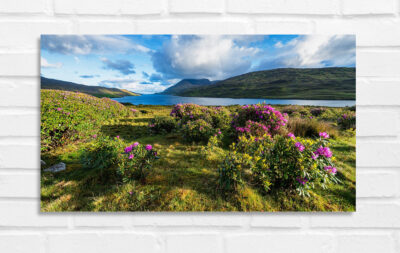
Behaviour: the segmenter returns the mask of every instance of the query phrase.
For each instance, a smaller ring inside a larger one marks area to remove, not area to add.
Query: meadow
[[[171,106],[149,105],[124,105],[107,98],[98,98],[77,92],[41,90],[41,159],[46,162],[41,174],[41,212],[73,211],[317,211],[355,211],[355,160],[355,107],[336,108],[308,106],[278,106],[260,105],[214,107],[189,104]],[[59,162],[65,162],[67,169],[58,173],[44,172],[44,169]]]

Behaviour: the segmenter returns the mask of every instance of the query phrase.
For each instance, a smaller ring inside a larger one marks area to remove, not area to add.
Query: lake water
[[[342,107],[355,105],[355,100],[307,100],[285,99],[267,99],[239,98],[241,99],[233,98],[221,98],[199,97],[184,97],[168,95],[152,94],[147,95],[135,96],[128,96],[120,98],[112,98],[119,102],[126,103],[130,103],[136,105],[142,104],[145,105],[172,105],[182,103],[192,103],[202,105],[219,105],[223,106],[240,104],[238,105],[253,104],[262,103],[264,102],[268,104],[306,105],[319,106]]]

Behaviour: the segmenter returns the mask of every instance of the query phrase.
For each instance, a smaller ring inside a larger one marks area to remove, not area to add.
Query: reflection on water
[[[128,96],[120,98],[114,98],[117,102],[130,103],[136,105],[142,104],[145,105],[172,105],[180,103],[192,103],[202,105],[219,105],[223,106],[240,104],[239,105],[251,104],[255,104],[264,102],[268,104],[277,104],[306,105],[321,106],[340,107],[351,106],[355,105],[355,100],[308,100],[286,99],[252,99],[242,98],[238,99],[234,98],[220,98],[198,97],[184,97],[168,95],[152,94],[147,95],[135,96]]]

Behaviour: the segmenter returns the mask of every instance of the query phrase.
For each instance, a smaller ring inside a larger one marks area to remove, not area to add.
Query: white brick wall
[[[91,0],[0,0],[0,252],[41,252],[45,253],[64,252],[290,252],[400,252],[400,127],[399,122],[400,98],[400,0],[289,0],[283,1],[267,0]],[[39,214],[39,37],[40,33],[210,33],[260,33],[264,34],[277,33],[357,33],[357,127],[357,212],[353,214],[343,213],[326,214],[304,213],[208,213],[165,213],[84,214],[80,213]]]

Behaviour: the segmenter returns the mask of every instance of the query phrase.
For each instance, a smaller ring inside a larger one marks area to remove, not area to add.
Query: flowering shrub
[[[149,128],[150,133],[155,134],[163,134],[170,133],[176,130],[178,126],[178,123],[176,119],[168,116],[156,116],[150,121]]]
[[[139,144],[138,142],[134,142],[134,143],[124,148],[124,153],[119,161],[117,173],[122,177],[123,182],[126,182],[132,179],[136,178],[141,180],[145,180],[147,174],[153,163],[157,158],[157,153],[150,144],[144,145]]]
[[[276,135],[281,127],[285,126],[287,122],[287,118],[280,112],[272,107],[268,105],[262,104],[257,105],[247,105],[240,107],[236,114],[234,116],[232,123],[233,128],[237,131],[238,135],[241,133],[248,132],[246,133],[255,132],[259,136],[266,134]]]
[[[101,137],[103,136],[97,138],[87,146],[82,156],[82,163],[86,169],[93,170],[93,180],[101,182],[113,180],[126,182],[131,179],[137,178],[138,179],[144,180],[147,172],[151,168],[152,164],[157,157],[157,153],[151,145],[142,145],[136,142],[126,147],[120,138]]]
[[[237,191],[239,187],[244,183],[242,176],[243,172],[242,171],[242,163],[240,159],[236,155],[236,151],[226,156],[220,165],[218,169],[219,176],[218,178],[218,182],[220,190],[224,192],[228,192]]]
[[[121,104],[108,98],[98,98],[81,93],[55,90],[41,90],[41,150],[45,151],[64,144],[68,141],[75,141],[73,140],[88,138],[95,134],[105,120],[116,117],[124,117],[134,115],[131,111]]]
[[[241,158],[234,161],[240,161],[241,167],[246,167],[252,171],[253,178],[266,192],[272,189],[286,190],[284,189],[295,190],[301,195],[309,195],[308,191],[316,185],[324,187],[331,182],[339,182],[335,175],[337,171],[334,165],[332,153],[328,146],[330,140],[322,136],[317,140],[312,140],[297,138],[290,132],[287,136],[277,135],[273,137],[267,136],[260,138],[240,136],[237,144],[233,144],[231,148],[234,153],[241,154]],[[324,132],[320,135],[326,136]]]
[[[180,120],[181,124],[185,124],[190,121],[195,121],[200,119],[210,124],[213,128],[225,129],[229,127],[229,123],[230,119],[228,111],[222,107],[211,107],[211,108],[194,104],[176,104],[173,108],[170,115]]]
[[[324,108],[318,107],[319,108],[314,108],[310,109],[310,113],[314,116],[320,116],[325,110]]]
[[[356,113],[351,111],[347,111],[349,112],[344,113],[339,117],[337,122],[339,126],[343,129],[355,129],[356,127]]]
[[[182,133],[185,139],[189,141],[202,141],[207,142],[211,136],[217,135],[221,136],[223,129],[227,129],[229,127],[230,117],[228,112],[225,108],[221,107],[211,107],[211,108],[194,104],[176,104],[173,108],[170,114],[172,116],[179,120],[178,124],[181,128]]]
[[[220,131],[221,130],[213,128],[211,124],[202,119],[199,119],[194,121],[190,121],[183,125],[181,129],[182,131],[183,137],[188,141],[200,141],[207,142],[211,136],[217,135]]]

